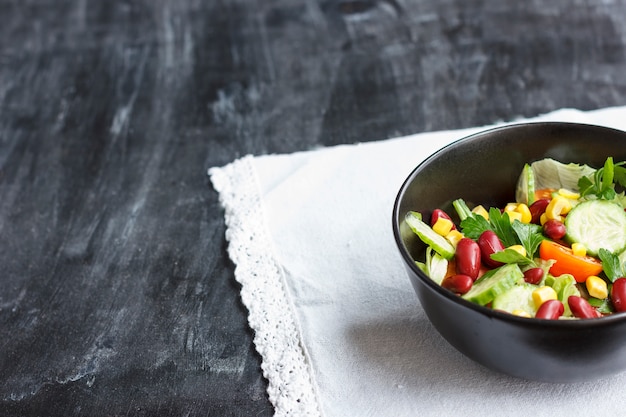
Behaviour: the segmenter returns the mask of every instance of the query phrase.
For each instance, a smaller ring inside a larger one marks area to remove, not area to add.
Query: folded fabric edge
[[[225,211],[226,233],[229,255],[235,265],[235,279],[242,285],[241,298],[248,311],[248,323],[255,333],[254,342],[256,349],[262,358],[262,371],[268,382],[268,395],[277,416],[300,416],[323,417],[310,363],[295,316],[295,310],[285,284],[283,273],[271,250],[273,246],[267,230],[260,193],[259,181],[252,162],[253,156],[247,155],[222,167],[209,168],[208,174]]]

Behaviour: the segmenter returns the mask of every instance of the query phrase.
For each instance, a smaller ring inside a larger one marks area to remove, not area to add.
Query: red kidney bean
[[[566,234],[566,228],[563,222],[554,219],[550,219],[544,223],[543,227],[543,231],[545,235],[554,240],[558,240],[563,238]]]
[[[504,250],[504,246],[496,234],[496,233],[490,230],[485,230],[479,237],[477,241],[480,250],[482,261],[485,265],[494,268],[503,265],[503,263],[493,260],[490,256],[495,253]]]
[[[478,244],[470,238],[461,238],[457,244],[455,255],[457,273],[470,276],[474,281],[477,279],[481,265],[481,253]]]
[[[571,311],[574,316],[581,319],[594,318],[600,317],[600,313],[594,308],[590,304],[587,300],[579,296],[572,295],[568,297],[568,304]]]
[[[461,274],[445,277],[441,283],[441,286],[455,293],[460,294],[464,294],[468,292],[471,288],[473,284],[474,280],[471,276]]]
[[[530,205],[529,208],[532,218],[530,222],[536,224],[540,224],[540,217],[545,211],[550,201],[550,200],[545,198],[537,200]]]
[[[610,295],[614,308],[618,312],[622,312],[626,311],[626,278],[622,277],[614,281],[611,290],[611,295]]]
[[[431,226],[432,226],[436,223],[439,218],[443,218],[452,221],[451,217],[444,211],[440,209],[435,209],[432,214],[431,217]],[[456,230],[456,227],[453,222],[452,230]]]
[[[536,267],[538,268],[531,268],[525,271],[524,274],[524,281],[531,284],[537,284],[540,282],[544,275],[544,271],[542,268]]]
[[[554,320],[559,318],[563,314],[564,310],[564,306],[561,301],[554,299],[545,301],[539,308],[535,315],[536,318]]]

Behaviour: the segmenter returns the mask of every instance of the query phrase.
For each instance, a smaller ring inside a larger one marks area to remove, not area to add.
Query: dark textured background
[[[225,249],[223,214],[205,171],[248,153],[289,152],[321,146],[383,139],[404,134],[479,125],[571,107],[585,110],[626,104],[625,40],[626,3],[618,1],[586,1],[416,0],[412,1],[198,0],[0,0],[0,416],[269,416],[273,413],[233,274]]]

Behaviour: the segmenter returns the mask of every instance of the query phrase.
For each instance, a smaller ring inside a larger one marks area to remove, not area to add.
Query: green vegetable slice
[[[626,247],[626,213],[620,205],[606,200],[590,200],[578,204],[573,208],[565,218],[565,225],[567,230],[566,239],[571,243],[577,242],[583,244],[587,250],[587,253],[592,256],[597,256],[601,247],[609,251],[615,253],[621,253]]]
[[[523,204],[531,205],[535,200],[535,183],[534,174],[533,170],[529,164],[525,164],[523,168],[522,172],[519,178],[516,191],[516,201]]]
[[[492,308],[495,310],[501,310],[511,313],[515,310],[521,310],[526,312],[532,317],[534,317],[536,310],[532,296],[533,291],[539,287],[532,284],[524,283],[522,284],[512,286],[511,288],[495,297],[492,304]]]
[[[429,246],[445,259],[452,259],[455,254],[455,248],[450,242],[440,235],[433,231],[431,227],[423,221],[421,219],[421,214],[410,210],[405,216],[405,220],[407,224],[411,229],[425,244]]]
[[[594,174],[596,170],[587,165],[572,163],[565,164],[550,158],[545,158],[524,166],[518,180],[516,191],[516,201],[522,203],[531,204],[534,200],[534,191],[548,188],[557,189],[563,188],[572,191],[579,191],[578,182],[581,177],[589,176]]]
[[[444,258],[433,250],[430,246],[426,251],[426,259],[424,263],[416,262],[417,266],[436,283],[440,284],[445,277],[448,269],[448,260]]]
[[[492,301],[499,295],[508,290],[521,280],[523,280],[523,274],[517,264],[507,264],[487,272],[476,281],[468,293],[461,296],[467,300],[484,306]]]

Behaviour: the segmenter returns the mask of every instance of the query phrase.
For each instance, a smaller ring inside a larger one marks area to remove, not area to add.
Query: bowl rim
[[[505,130],[514,130],[531,126],[540,128],[544,127],[548,129],[556,127],[581,128],[603,131],[610,131],[614,133],[623,135],[626,141],[626,131],[604,126],[585,123],[550,121],[539,121],[535,122],[519,122],[488,128],[459,138],[432,153],[413,168],[403,181],[396,195],[393,206],[392,225],[395,243],[401,254],[403,261],[420,280],[429,288],[445,298],[458,303],[462,306],[480,314],[514,324],[530,327],[537,327],[572,328],[585,329],[608,326],[615,322],[621,322],[626,320],[626,312],[622,312],[591,319],[565,319],[555,320],[520,317],[509,313],[496,310],[468,301],[437,284],[416,266],[415,261],[405,248],[400,232],[401,219],[404,215],[399,213],[400,205],[406,190],[416,175],[434,160],[444,153],[467,142]]]

